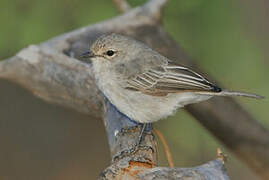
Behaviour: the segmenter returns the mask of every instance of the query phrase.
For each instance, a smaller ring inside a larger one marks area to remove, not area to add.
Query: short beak
[[[90,51],[87,51],[79,56],[82,58],[88,58],[95,57],[94,53],[93,52],[89,50]]]

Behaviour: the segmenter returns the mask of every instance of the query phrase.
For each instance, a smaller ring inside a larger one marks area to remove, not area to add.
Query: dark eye
[[[105,53],[109,56],[113,56],[115,52],[113,50],[109,50]]]

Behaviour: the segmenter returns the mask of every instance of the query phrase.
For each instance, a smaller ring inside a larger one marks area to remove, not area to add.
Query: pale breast
[[[208,99],[210,96],[205,95],[201,95],[195,94],[191,92],[177,93],[172,93],[165,96],[153,96],[142,93],[138,91],[133,91],[123,88],[120,84],[117,75],[112,72],[109,72],[109,68],[105,69],[99,68],[94,68],[97,82],[99,88],[110,102],[116,106],[119,111],[126,115],[131,119],[138,122],[143,123],[148,123],[157,121],[173,114],[178,108],[191,103],[194,103]]]

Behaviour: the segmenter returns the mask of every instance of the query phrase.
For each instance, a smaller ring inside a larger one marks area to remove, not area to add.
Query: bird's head
[[[135,40],[128,37],[116,34],[112,34],[108,35],[104,35],[100,37],[92,44],[91,48],[87,52],[83,53],[81,57],[85,58],[89,58],[93,61],[106,61],[113,62],[122,61],[126,59],[126,57],[131,57],[139,53],[140,50],[143,49],[143,45]]]

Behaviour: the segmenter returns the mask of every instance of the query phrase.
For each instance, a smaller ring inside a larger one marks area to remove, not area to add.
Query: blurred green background
[[[28,92],[9,82],[0,81],[0,180],[15,180],[48,179],[53,180],[96,179],[101,170],[107,166],[110,160],[106,138],[102,122],[90,119],[86,116],[58,106],[48,104],[34,97]],[[267,15],[269,3],[262,0],[170,0],[164,11],[164,27],[185,50],[193,58],[200,64],[202,68],[227,87],[231,89],[254,92],[269,97],[269,61],[268,36],[269,24]],[[28,44],[36,44],[63,33],[119,15],[120,13],[111,0],[49,0],[45,1],[37,0],[0,0],[0,59],[4,59],[13,55]],[[183,167],[198,165],[216,157],[216,150],[219,146],[230,156],[227,164],[228,172],[232,179],[241,180],[250,179],[254,180],[258,177],[253,173],[203,128],[198,122],[185,112],[181,110],[174,116],[165,121],[157,122],[156,127],[162,131],[168,140],[176,165]],[[268,112],[269,103],[267,99],[260,101],[238,98],[236,99],[265,126],[269,127]],[[168,166],[161,145],[160,148],[160,162],[161,166]],[[128,0],[132,6],[143,4],[146,0]]]

